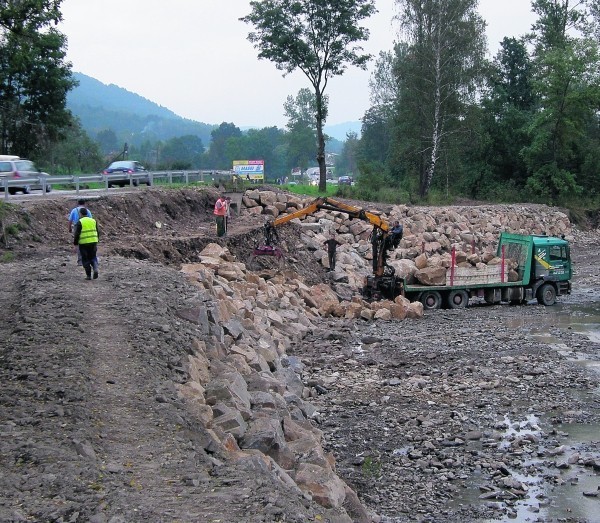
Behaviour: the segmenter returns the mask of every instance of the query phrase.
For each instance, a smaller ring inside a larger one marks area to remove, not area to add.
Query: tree
[[[359,143],[359,141],[357,133],[351,131],[346,133],[346,139],[341,154],[336,162],[336,171],[342,174],[352,175],[356,176],[357,172],[357,154]]]
[[[174,168],[183,169],[198,168],[200,165],[201,157],[204,152],[204,147],[201,139],[195,135],[188,135],[177,137],[166,141],[162,147],[160,153],[160,157],[161,163],[167,166],[167,168]]]
[[[222,169],[224,170],[232,168],[232,161],[236,159],[231,157],[231,153],[227,154],[227,142],[232,138],[238,138],[242,136],[241,130],[232,123],[222,122],[220,126],[211,132],[211,141],[207,156],[208,161],[207,166],[211,169]]]
[[[475,102],[478,86],[483,78],[485,43],[484,22],[477,13],[477,0],[396,0],[400,8],[401,25],[408,46],[403,56],[398,56],[395,69],[399,88],[396,140],[400,141],[397,151],[404,159],[406,173],[415,170],[419,177],[419,192],[422,197],[428,194],[444,147],[452,134],[461,131],[467,105]]]
[[[314,154],[315,147],[317,143],[317,136],[315,114],[316,116],[316,98],[314,94],[310,89],[303,88],[298,91],[297,97],[288,96],[284,106],[285,114],[288,118],[286,139],[288,147],[288,155],[293,167],[299,167],[303,172],[309,167],[310,161]]]
[[[538,16],[530,39],[534,47],[535,85],[540,101],[540,107],[530,127],[531,145],[522,151],[529,173],[527,185],[535,193],[550,201],[562,200],[582,191],[577,182],[578,175],[592,159],[588,154],[590,147],[597,150],[590,141],[588,131],[599,125],[600,97],[600,57],[598,51],[598,42],[592,37],[586,35],[590,25],[586,6],[597,5],[595,0],[533,0],[532,9]]]
[[[316,100],[317,161],[320,169],[319,191],[326,191],[325,140],[323,126],[327,116],[325,93],[329,78],[343,74],[349,64],[364,69],[371,55],[363,53],[359,43],[369,38],[369,31],[358,24],[376,11],[373,0],[264,0],[250,2],[252,12],[239,20],[253,25],[256,30],[247,36],[259,51],[258,56],[274,62],[277,68],[287,74],[297,69],[303,72],[312,85]]]
[[[61,131],[71,123],[71,117],[66,108],[66,94],[75,84],[71,77],[70,64],[65,62],[66,38],[52,26],[61,20],[60,0],[6,0],[0,10],[0,151],[4,153],[11,152],[34,157],[36,148],[61,138]]]
[[[472,197],[480,196],[479,192],[484,193],[495,185],[508,182],[522,189],[525,185],[527,178],[527,169],[521,151],[532,143],[529,129],[537,108],[538,101],[533,88],[533,66],[523,41],[512,38],[504,38],[492,65],[488,89],[482,100],[482,131],[486,136],[481,154],[489,170],[481,168],[479,177],[471,186],[474,191]],[[484,174],[488,179],[484,180]]]
[[[111,129],[106,129],[97,133],[96,140],[103,154],[108,155],[113,155],[116,151],[120,150],[120,146],[115,132]]]
[[[315,114],[317,109],[316,104],[316,95],[307,88],[301,88],[298,92],[295,98],[289,94],[284,105],[284,112],[288,120],[287,127],[290,131],[300,126],[309,128],[314,131],[316,136]]]
[[[74,119],[73,123],[66,128],[64,139],[48,144],[40,150],[36,159],[39,166],[54,174],[65,174],[70,175],[84,173],[95,173],[105,166],[103,158],[97,143],[91,139],[83,129],[78,119]]]

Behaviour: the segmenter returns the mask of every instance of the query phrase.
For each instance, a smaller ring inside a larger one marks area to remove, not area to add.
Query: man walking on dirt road
[[[80,210],[85,207],[86,201],[83,199],[79,199],[76,206],[70,212],[68,218],[68,227],[69,233],[74,234],[74,227],[78,222],[81,216],[80,214]],[[79,249],[77,249],[77,262],[80,267],[82,264],[81,255]],[[92,213],[88,210],[88,216],[92,219]]]
[[[92,280],[92,268],[93,270],[93,278],[97,279],[99,274],[98,271],[97,246],[100,235],[96,221],[88,215],[88,211],[84,206],[80,210],[81,217],[75,226],[74,240],[74,244],[79,246],[82,262],[86,275],[87,280]]]

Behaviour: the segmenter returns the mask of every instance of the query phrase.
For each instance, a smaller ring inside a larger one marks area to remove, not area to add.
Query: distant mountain
[[[340,141],[345,142],[347,133],[350,132],[356,133],[358,137],[360,137],[362,124],[360,121],[351,121],[333,125],[326,125],[324,128],[324,133]]]
[[[218,127],[218,124],[209,124],[195,121],[181,117],[172,111],[130,91],[113,84],[108,85],[81,73],[72,73],[78,84],[67,96],[67,105],[73,114],[78,117],[87,133],[94,139],[100,131],[112,129],[120,141],[135,145],[139,145],[145,141],[167,140],[171,138],[187,135],[198,135],[206,146],[210,144],[212,130]],[[346,141],[346,132],[355,132],[360,136],[361,122],[346,122],[340,124],[325,126],[324,133],[341,142]]]
[[[81,73],[73,73],[74,78],[80,83],[67,95],[67,105],[73,114],[78,117],[87,133],[94,139],[100,131],[112,129],[120,140],[131,144],[138,145],[147,140],[163,140],[186,135],[198,135],[206,146],[210,143],[212,130],[218,126],[182,118],[170,110],[127,90],[112,84],[108,85]]]

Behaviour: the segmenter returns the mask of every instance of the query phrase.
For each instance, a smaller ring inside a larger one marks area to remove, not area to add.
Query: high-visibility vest
[[[221,199],[218,199],[215,204],[214,210],[214,214],[220,216],[225,216],[227,212],[227,204],[226,200],[221,201]]]
[[[81,217],[79,221],[81,225],[81,232],[79,236],[79,245],[86,244],[94,243],[98,243],[98,234],[96,222],[94,219],[86,216],[87,217]]]

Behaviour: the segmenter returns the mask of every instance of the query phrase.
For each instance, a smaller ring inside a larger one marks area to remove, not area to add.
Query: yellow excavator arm
[[[369,222],[374,228],[371,236],[371,240],[373,245],[373,273],[377,276],[381,276],[385,273],[386,258],[386,252],[388,245],[386,241],[390,228],[388,223],[379,215],[328,197],[319,197],[305,207],[287,215],[277,218],[272,222],[272,226],[276,227],[287,223],[296,218],[312,214],[321,209],[342,212],[347,214],[352,218],[359,219]]]
[[[379,215],[328,197],[319,197],[305,207],[285,216],[279,217],[274,220],[273,225],[278,226],[286,223],[296,218],[312,214],[317,211],[323,209],[327,210],[343,212],[347,214],[352,218],[360,219],[368,222],[387,233],[389,229],[389,224],[385,221]]]

